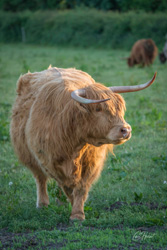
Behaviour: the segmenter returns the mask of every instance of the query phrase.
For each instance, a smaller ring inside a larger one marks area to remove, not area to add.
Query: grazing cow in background
[[[167,57],[166,57],[164,52],[161,52],[159,55],[159,59],[162,64],[164,64],[166,62],[167,58]]]
[[[147,87],[155,80],[155,74],[152,80],[144,84],[135,86],[115,87],[108,88],[99,83],[96,83],[87,73],[71,68],[69,69],[51,68],[42,72],[28,73],[20,77],[18,81],[17,92],[18,96],[13,107],[11,126],[10,132],[15,151],[21,162],[27,166],[32,172],[35,178],[37,187],[37,207],[46,206],[50,203],[47,192],[47,181],[49,177],[55,179],[68,198],[72,205],[71,219],[85,220],[84,209],[84,205],[90,188],[92,184],[100,175],[108,150],[112,150],[113,145],[122,144],[131,138],[131,127],[124,119],[125,103],[122,97],[118,93],[138,91]]]
[[[155,43],[152,39],[140,39],[142,40],[138,40],[133,46],[131,52],[130,57],[127,58],[127,62],[129,66],[129,67],[133,67],[134,65],[139,64],[143,66],[148,66],[153,63],[158,53],[158,50]]]
[[[167,59],[167,34],[166,36],[166,42],[162,52],[159,54],[159,58],[161,62],[161,63],[165,63]]]

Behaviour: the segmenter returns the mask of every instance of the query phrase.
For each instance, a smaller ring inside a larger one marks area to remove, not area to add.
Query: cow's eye
[[[102,108],[99,106],[96,107],[96,112],[98,112],[102,111]]]

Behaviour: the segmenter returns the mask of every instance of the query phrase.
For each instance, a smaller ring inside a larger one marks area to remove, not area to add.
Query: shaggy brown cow
[[[158,50],[156,46],[154,41],[151,39],[143,39],[139,40],[134,44],[132,48],[130,57],[126,59],[129,66],[130,67],[131,67],[137,64],[141,64],[144,68],[144,66],[148,66],[153,63],[158,53]]]
[[[68,198],[72,205],[71,219],[78,219],[82,220],[85,218],[84,211],[84,203],[87,197],[89,189],[94,181],[100,176],[108,149],[112,150],[113,145],[122,144],[131,138],[131,127],[124,120],[125,103],[122,97],[114,92],[128,92],[137,91],[148,86],[154,81],[155,75],[153,79],[147,83],[142,85],[126,87],[114,87],[108,88],[94,81],[87,73],[74,69],[68,69],[50,68],[42,72],[28,73],[19,78],[17,90],[18,95],[14,105],[11,124],[11,137],[15,151],[21,162],[27,166],[32,172],[36,180],[37,190],[37,207],[46,206],[50,203],[47,192],[47,181],[49,177],[55,179]]]

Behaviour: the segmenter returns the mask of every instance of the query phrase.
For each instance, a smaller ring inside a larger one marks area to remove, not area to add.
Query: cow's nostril
[[[128,132],[128,129],[126,128],[122,128],[121,131],[123,134]]]
[[[129,126],[125,126],[127,127],[122,127],[120,130],[121,133],[123,138],[125,138],[125,139],[129,137],[131,132],[131,127]]]

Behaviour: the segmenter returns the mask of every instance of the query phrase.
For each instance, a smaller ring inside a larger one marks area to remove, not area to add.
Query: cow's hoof
[[[76,213],[78,214],[73,214],[70,216],[70,220],[74,221],[72,220],[78,220],[82,221],[85,220],[85,215],[82,213]]]

